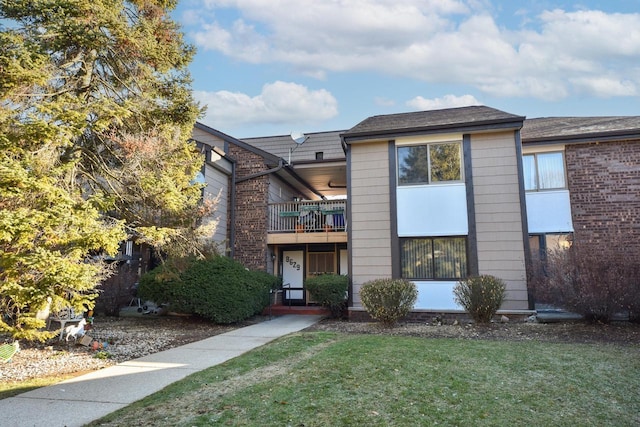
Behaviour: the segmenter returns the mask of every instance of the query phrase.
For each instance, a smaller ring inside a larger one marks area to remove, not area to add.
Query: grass
[[[390,426],[442,425],[449,426],[522,426],[526,425],[583,426],[636,426],[640,424],[640,347],[597,344],[563,344],[420,338],[311,332],[291,335],[242,356],[189,377],[96,422],[91,425],[163,425],[205,426],[214,425],[252,426]]]
[[[20,381],[10,381],[0,382],[0,400],[11,397],[39,388],[49,386],[80,375],[84,373],[84,372],[70,374],[50,376],[46,377],[29,379]]]

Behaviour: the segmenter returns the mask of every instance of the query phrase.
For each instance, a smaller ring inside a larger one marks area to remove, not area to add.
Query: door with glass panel
[[[283,251],[282,255],[283,301],[284,305],[299,305],[305,303],[305,295],[303,283],[304,281],[304,250],[294,250],[292,251]]]

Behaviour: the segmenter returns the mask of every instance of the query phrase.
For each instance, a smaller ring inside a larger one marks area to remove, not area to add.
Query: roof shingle
[[[640,135],[640,116],[603,116],[601,117],[551,117],[527,119],[521,131],[521,140],[525,143],[572,139],[606,137],[604,136]]]
[[[364,120],[343,134],[344,138],[382,134],[409,132],[410,131],[432,130],[461,127],[480,126],[503,123],[524,121],[524,117],[508,113],[485,106],[469,106],[466,107],[405,113],[373,116]]]

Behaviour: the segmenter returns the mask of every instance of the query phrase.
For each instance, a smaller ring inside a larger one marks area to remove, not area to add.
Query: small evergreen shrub
[[[395,325],[400,319],[408,314],[413,308],[417,299],[418,292],[414,283],[404,279],[392,279],[389,278],[370,281],[362,285],[360,292],[360,296],[364,307],[371,317],[380,321],[386,326],[390,327]]]
[[[253,303],[255,313],[260,313],[263,309],[271,304],[271,292],[281,288],[282,286],[282,279],[269,273],[262,271],[253,270],[248,272],[253,276],[250,283],[249,287],[251,290],[251,294],[255,297]]]
[[[494,276],[488,275],[481,275],[479,276],[472,276],[457,283],[453,290],[455,301],[466,309],[475,322],[482,323],[489,323],[504,301],[506,294],[506,285],[502,280]]]
[[[304,286],[310,293],[313,299],[330,310],[332,318],[341,317],[346,305],[348,286],[349,281],[347,276],[332,274],[325,274],[304,280]]]
[[[217,256],[201,260],[191,260],[178,271],[170,265],[163,265],[141,277],[138,293],[141,298],[148,299],[158,303],[168,303],[172,311],[198,315],[218,323],[225,324],[241,321],[261,312],[269,303],[270,289],[277,287],[279,279],[267,273],[247,270],[242,264],[223,256]]]

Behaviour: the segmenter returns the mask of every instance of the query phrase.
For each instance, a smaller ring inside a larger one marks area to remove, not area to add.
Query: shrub
[[[217,256],[202,260],[190,260],[180,272],[170,265],[163,265],[141,277],[138,293],[141,297],[159,303],[168,303],[172,311],[195,314],[222,324],[238,322],[261,312],[269,303],[270,289],[277,287],[278,279],[267,273],[247,270],[239,263],[223,256]]]
[[[618,243],[620,242],[591,244],[575,240],[570,249],[552,251],[548,253],[542,265],[534,271],[538,272],[531,282],[536,303],[546,303],[582,315],[588,321],[609,322],[615,314],[627,314],[632,320],[636,320],[640,314],[640,261],[636,255]]]
[[[321,305],[329,309],[333,318],[341,317],[346,305],[348,286],[349,281],[347,276],[332,274],[325,274],[304,280],[304,286],[310,293],[314,300],[318,301]]]
[[[386,326],[390,327],[395,325],[397,321],[408,314],[413,308],[417,299],[417,287],[411,282],[404,279],[387,279],[379,279],[367,282],[361,286],[360,295],[364,307],[371,317],[380,321]]]
[[[251,294],[255,297],[253,302],[255,313],[260,313],[263,309],[271,304],[271,291],[276,290],[282,287],[282,279],[278,277],[263,271],[255,271],[255,270],[248,273],[253,276],[248,287],[251,289]]]
[[[479,276],[472,276],[457,283],[454,287],[453,291],[456,302],[465,308],[475,322],[482,323],[489,323],[504,301],[506,294],[506,284],[500,279],[490,275],[481,275]]]

